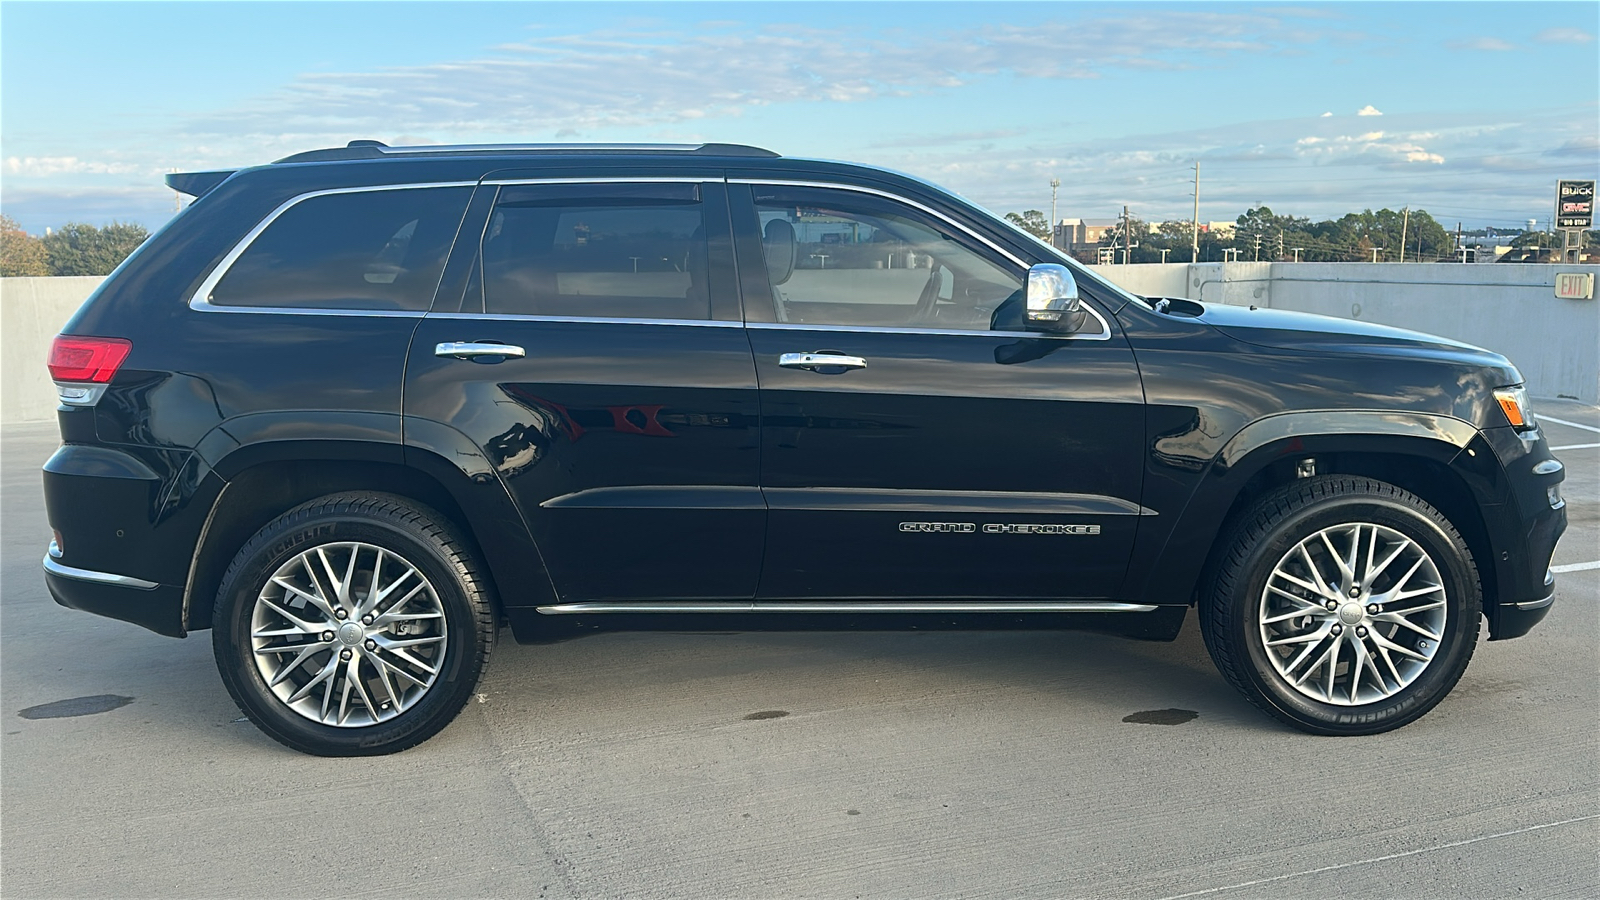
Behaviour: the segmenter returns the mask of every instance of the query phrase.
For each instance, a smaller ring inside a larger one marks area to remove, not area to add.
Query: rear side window
[[[708,245],[698,184],[599,184],[595,185],[512,185],[502,189],[484,232],[478,262],[467,291],[467,309],[481,302],[484,313],[570,317],[706,320],[711,318],[708,284]]]
[[[209,301],[218,306],[424,311],[428,308],[472,190],[466,187],[373,190],[315,196],[299,202],[277,217],[247,248],[212,290]]]

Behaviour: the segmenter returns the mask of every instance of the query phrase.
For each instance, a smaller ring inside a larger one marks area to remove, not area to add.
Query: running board
[[[876,613],[1138,613],[1155,611],[1158,606],[1109,601],[939,602],[866,601],[858,602],[770,602],[613,601],[609,602],[578,602],[536,607],[536,611],[543,615],[634,613],[671,613],[694,614],[717,613],[836,613],[841,614]]]

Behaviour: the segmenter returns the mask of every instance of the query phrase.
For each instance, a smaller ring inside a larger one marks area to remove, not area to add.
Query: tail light
[[[52,344],[47,365],[61,402],[69,406],[94,406],[103,392],[131,351],[131,341],[119,338],[111,338],[57,335]]]

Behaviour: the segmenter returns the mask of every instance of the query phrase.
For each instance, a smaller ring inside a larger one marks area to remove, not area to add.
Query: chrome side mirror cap
[[[1044,263],[1032,266],[1029,270],[1026,283],[1026,323],[1028,330],[1061,334],[1075,333],[1081,328],[1086,317],[1081,301],[1075,278],[1069,269],[1059,264]]]

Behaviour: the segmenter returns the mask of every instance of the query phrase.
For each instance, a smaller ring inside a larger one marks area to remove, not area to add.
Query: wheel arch
[[[1338,474],[1368,477],[1394,484],[1428,501],[1460,530],[1478,565],[1486,609],[1491,609],[1498,595],[1496,541],[1482,508],[1497,502],[1491,479],[1474,473],[1493,456],[1472,425],[1449,416],[1387,412],[1336,411],[1331,413],[1286,414],[1256,421],[1239,432],[1214,458],[1150,565],[1134,568],[1151,573],[1141,588],[1127,592],[1145,602],[1181,597],[1192,606],[1235,522],[1263,495],[1301,476],[1306,461],[1316,475]],[[1470,451],[1475,464],[1466,467],[1456,462]]]
[[[212,602],[235,552],[257,531],[281,513],[318,497],[346,491],[378,491],[408,498],[435,509],[458,527],[485,564],[497,598],[505,597],[507,587],[515,586],[519,594],[548,589],[549,581],[527,531],[503,485],[495,478],[471,480],[433,451],[395,444],[342,441],[276,441],[242,446],[212,465],[225,482],[214,503],[195,549],[184,594],[184,621],[188,630],[211,628]]]

